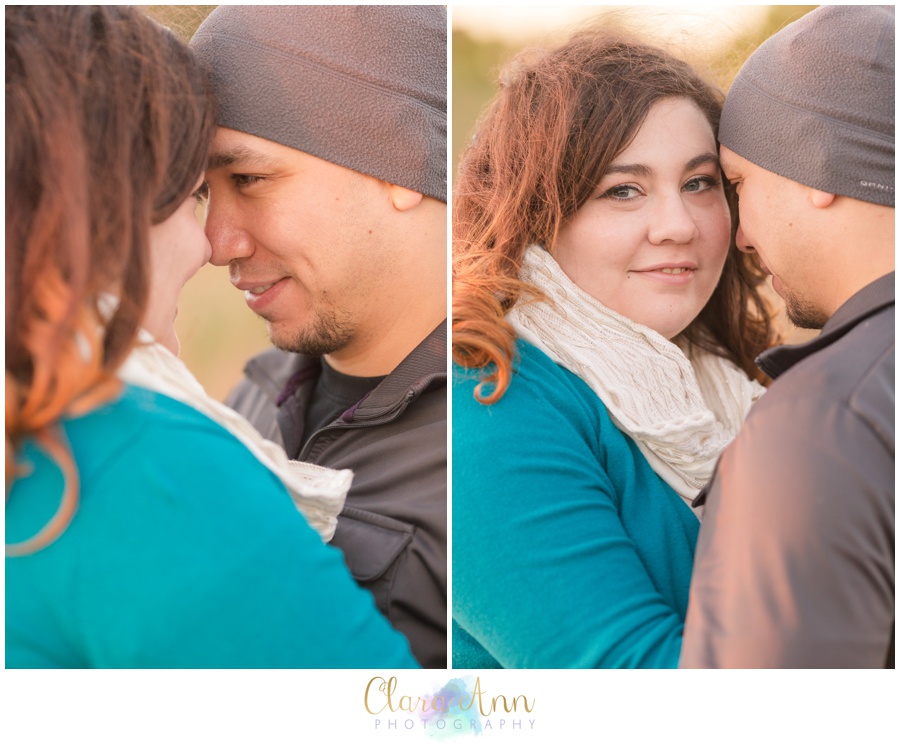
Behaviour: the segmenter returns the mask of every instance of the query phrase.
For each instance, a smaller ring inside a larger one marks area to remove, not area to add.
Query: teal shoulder
[[[78,507],[59,539],[29,556],[6,559],[7,663],[12,666],[125,667],[402,667],[414,664],[406,642],[376,610],[371,596],[354,584],[338,551],[326,546],[298,512],[282,483],[224,428],[192,408],[155,392],[128,386],[117,399],[84,416],[62,423],[78,470]],[[32,442],[23,447],[22,459],[31,464],[31,473],[16,480],[6,501],[7,542],[22,542],[35,534],[58,509],[63,482],[59,468]]]
[[[469,414],[477,415],[485,411],[509,413],[523,412],[531,414],[543,406],[555,412],[568,408],[574,415],[584,412],[585,418],[593,423],[610,421],[605,406],[591,388],[579,377],[554,361],[538,348],[520,338],[515,345],[515,356],[510,382],[502,397],[494,403],[489,404],[478,400],[474,392],[478,385],[484,383],[488,371],[466,368],[453,364],[453,411],[454,421]],[[493,387],[485,382],[484,397],[489,398]]]
[[[97,534],[117,525],[127,528],[128,518],[135,516],[158,521],[166,519],[167,501],[185,522],[193,517],[197,522],[210,511],[209,500],[214,500],[223,516],[228,510],[246,515],[247,499],[261,499],[255,506],[283,511],[289,518],[297,513],[282,483],[255,459],[250,450],[221,425],[186,404],[144,388],[126,386],[118,397],[82,416],[69,418],[60,424],[60,436],[74,459],[79,505],[73,524],[75,531],[85,527]],[[33,535],[52,515],[62,498],[64,479],[61,469],[40,444],[28,439],[16,457],[26,471],[12,486],[7,497],[7,542],[20,541]]]

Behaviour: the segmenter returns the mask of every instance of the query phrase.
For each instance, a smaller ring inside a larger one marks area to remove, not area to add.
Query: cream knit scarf
[[[118,372],[118,376],[123,382],[164,394],[197,410],[222,426],[245,445],[259,462],[280,479],[287,489],[299,511],[327,543],[332,538],[337,524],[337,516],[344,504],[353,476],[351,470],[335,470],[289,459],[283,449],[275,443],[264,439],[246,419],[225,405],[209,397],[201,385],[181,360],[166,348],[158,343],[146,331],[141,331],[138,345],[134,348]],[[198,457],[197,464],[204,463],[204,458]]]
[[[719,455],[734,438],[752,404],[763,394],[764,388],[728,360],[693,347],[686,353],[655,331],[614,312],[580,289],[568,278],[550,254],[537,245],[526,249],[519,278],[540,288],[548,296],[546,301],[522,303],[506,314],[517,334],[586,382],[601,399],[615,424],[633,439],[656,473],[689,503],[709,481]]]

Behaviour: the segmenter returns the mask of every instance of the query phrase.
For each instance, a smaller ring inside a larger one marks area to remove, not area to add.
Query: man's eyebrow
[[[229,166],[239,163],[251,163],[254,168],[269,167],[275,165],[275,159],[270,155],[242,146],[234,147],[214,152],[209,155],[207,170],[211,170]]]
[[[607,175],[614,174],[628,174],[644,176],[648,176],[653,172],[648,166],[641,164],[622,164],[620,165],[611,165],[606,172]],[[710,152],[699,155],[686,162],[685,169],[691,171],[705,164],[712,163],[719,166],[719,157],[714,153]]]
[[[720,160],[720,166],[723,173],[728,177],[730,173],[732,176],[736,171],[735,166],[729,161],[724,161]]]

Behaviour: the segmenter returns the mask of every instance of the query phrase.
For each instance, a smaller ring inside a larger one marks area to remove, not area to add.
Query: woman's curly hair
[[[73,515],[78,495],[78,474],[59,419],[87,410],[114,396],[120,387],[114,373],[133,346],[149,297],[149,228],[169,217],[190,194],[203,169],[215,126],[214,107],[205,75],[185,43],[137,9],[119,6],[6,6],[6,453],[7,489],[21,472],[14,459],[24,438],[32,437],[62,468],[66,484],[60,509],[46,527],[26,544],[7,547],[7,555],[39,549],[59,535]],[[114,312],[100,314],[97,303],[104,292],[114,294],[120,302]]]

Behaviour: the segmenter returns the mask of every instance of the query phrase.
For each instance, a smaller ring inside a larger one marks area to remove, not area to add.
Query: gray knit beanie
[[[769,38],[745,63],[728,92],[720,122],[719,141],[740,156],[765,169],[810,187],[880,205],[894,207],[894,8],[890,6],[821,6]]]
[[[219,125],[286,145],[356,171],[446,201],[446,106],[447,78],[446,9],[440,6],[220,6],[205,20],[190,42],[201,62],[210,69],[213,90],[219,102]]]

